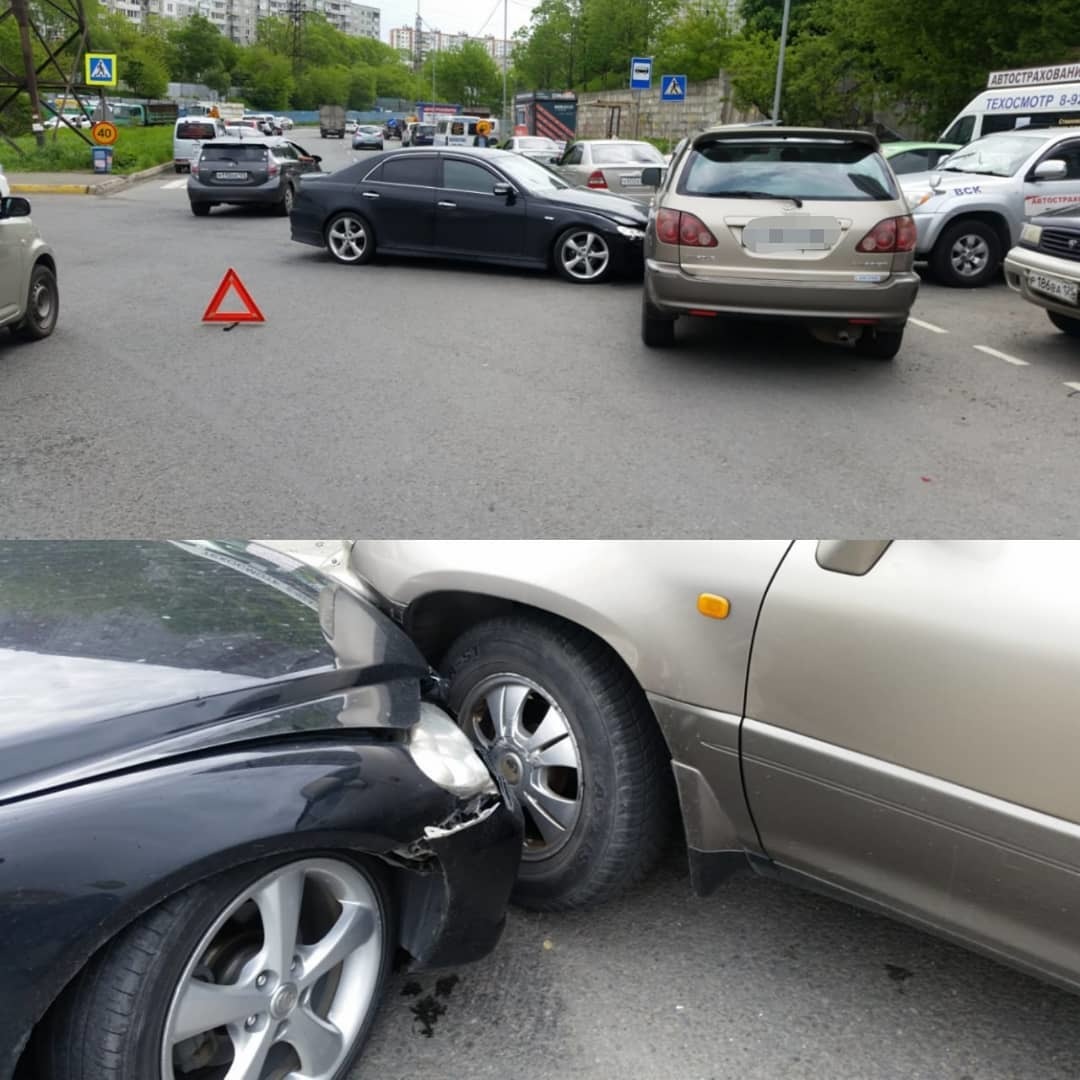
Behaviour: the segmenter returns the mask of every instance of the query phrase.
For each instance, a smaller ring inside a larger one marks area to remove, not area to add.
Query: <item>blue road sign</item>
[[[663,75],[661,79],[661,100],[666,101],[682,101],[686,100],[687,84],[687,75]]]
[[[85,65],[86,83],[90,86],[115,87],[117,83],[117,73],[116,54],[108,53],[95,53],[87,52],[85,56]]]
[[[631,74],[630,85],[631,89],[645,90],[651,88],[652,64],[652,58],[646,57],[634,57],[631,61]]]

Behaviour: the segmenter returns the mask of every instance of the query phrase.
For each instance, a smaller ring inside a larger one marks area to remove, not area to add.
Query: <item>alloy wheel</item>
[[[606,269],[610,260],[610,251],[607,243],[601,235],[588,230],[573,231],[566,236],[561,245],[559,256],[566,273],[577,280],[586,281],[594,280],[602,275]]]
[[[990,258],[989,246],[984,238],[976,234],[965,234],[958,237],[951,248],[950,255],[951,264],[956,274],[964,278],[976,277],[984,271]]]
[[[359,218],[351,216],[341,216],[333,222],[327,234],[327,241],[335,257],[344,262],[356,262],[363,258],[368,242],[368,236],[364,224]]]

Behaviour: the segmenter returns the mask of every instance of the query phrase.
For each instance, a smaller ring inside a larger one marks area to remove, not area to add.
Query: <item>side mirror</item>
[[[31,203],[26,199],[21,197],[13,196],[0,199],[0,219],[2,219],[31,216]]]
[[[500,196],[511,197],[516,192],[511,184],[506,182],[498,182],[493,185],[493,195]]]
[[[1035,180],[1060,180],[1067,178],[1068,168],[1067,163],[1059,158],[1041,161],[1035,168],[1033,173]]]
[[[643,169],[641,177],[641,183],[647,187],[657,188],[661,185],[662,171],[659,167],[654,166]]]

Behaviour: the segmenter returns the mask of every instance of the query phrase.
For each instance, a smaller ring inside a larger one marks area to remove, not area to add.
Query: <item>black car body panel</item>
[[[8,1080],[34,1027],[69,981],[109,938],[169,895],[240,864],[300,852],[364,853],[391,865],[402,907],[400,937],[416,964],[454,962],[482,955],[496,942],[520,855],[521,818],[494,794],[461,800],[426,778],[407,753],[407,728],[419,720],[427,664],[398,627],[359,596],[255,544],[32,543],[0,544],[0,941],[7,977],[0,985],[0,1080]],[[117,686],[116,709],[107,708],[109,683]]]
[[[567,228],[586,225],[602,232],[610,244],[616,264],[625,271],[634,272],[641,266],[641,239],[620,233],[619,226],[644,232],[648,214],[641,205],[618,196],[572,188],[526,193],[500,165],[503,159],[520,160],[520,156],[505,151],[441,148],[386,151],[330,175],[305,180],[290,215],[292,240],[322,247],[327,223],[337,213],[348,210],[362,215],[371,225],[378,251],[390,254],[461,259],[542,268],[549,266],[556,238]],[[459,162],[485,170],[491,179],[489,190],[464,190],[446,185],[447,162]],[[387,181],[386,177],[403,170],[402,162],[419,174],[423,162],[430,162],[430,175],[405,182]],[[494,195],[490,187],[505,182],[515,189],[510,195]]]

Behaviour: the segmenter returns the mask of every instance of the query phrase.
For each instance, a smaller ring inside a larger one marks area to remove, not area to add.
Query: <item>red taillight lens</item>
[[[274,177],[278,175],[280,171],[279,166],[275,159],[271,156],[269,160],[268,169],[268,174],[270,177]]]
[[[910,216],[905,215],[880,221],[857,245],[857,251],[867,253],[877,252],[884,253],[896,253],[914,251],[917,235],[915,224]]]
[[[587,182],[587,186],[592,189],[607,189],[608,186],[603,174],[600,170],[595,170],[590,175]]]
[[[658,212],[656,222],[657,239],[662,243],[701,247],[717,246],[716,238],[702,221],[693,214],[664,209]]]
[[[191,175],[198,176],[199,168],[198,159],[192,158],[189,162],[189,171]]]

